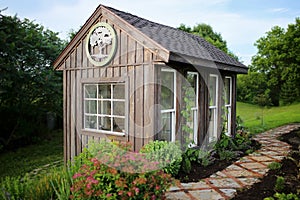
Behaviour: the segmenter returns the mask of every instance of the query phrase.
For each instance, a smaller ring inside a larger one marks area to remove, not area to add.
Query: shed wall
[[[130,141],[134,146],[134,150],[138,150],[144,144],[153,139],[154,127],[154,110],[155,76],[153,61],[158,59],[154,53],[135,40],[127,33],[104,17],[100,16],[95,22],[105,22],[113,25],[117,35],[118,41],[118,48],[115,56],[112,62],[107,67],[97,67],[90,63],[86,55],[85,48],[86,37],[87,33],[77,43],[75,47],[66,58],[61,68],[64,70],[64,80],[63,84],[64,96],[64,149],[65,161],[69,160],[80,153],[90,140],[99,140],[103,138],[107,138],[120,141]],[[83,84],[87,82],[99,83],[104,82],[125,82],[125,86],[126,101],[128,102],[125,114],[130,117],[126,120],[127,123],[125,136],[116,136],[95,132],[87,131],[83,130]]]

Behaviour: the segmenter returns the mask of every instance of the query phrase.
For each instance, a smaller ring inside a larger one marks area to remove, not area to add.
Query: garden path
[[[166,199],[171,200],[227,200],[234,197],[238,189],[246,188],[261,180],[260,179],[269,171],[268,165],[273,162],[279,162],[286,156],[287,156],[290,150],[290,145],[284,142],[277,140],[277,138],[283,134],[285,134],[297,129],[300,128],[300,124],[292,124],[270,130],[255,136],[254,139],[261,143],[261,149],[240,159],[225,169],[214,174],[207,178],[203,179],[198,182],[184,183],[176,182],[176,186],[172,186],[166,194]]]

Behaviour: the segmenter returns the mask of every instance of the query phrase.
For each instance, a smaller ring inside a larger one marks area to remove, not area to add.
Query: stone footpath
[[[207,178],[203,179],[198,182],[184,183],[177,183],[176,186],[172,186],[166,194],[166,199],[171,200],[227,200],[233,198],[239,189],[249,187],[260,180],[268,171],[268,165],[273,162],[279,162],[286,156],[287,156],[290,150],[290,145],[276,139],[283,134],[288,133],[296,129],[300,128],[300,124],[293,124],[284,126],[256,135],[254,139],[258,141],[262,144],[261,149],[240,159],[225,169],[214,174]]]

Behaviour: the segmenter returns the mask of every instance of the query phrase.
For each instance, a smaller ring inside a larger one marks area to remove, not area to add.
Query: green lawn
[[[63,135],[62,131],[57,131],[52,133],[50,137],[46,140],[40,142],[39,144],[31,145],[25,147],[19,148],[14,151],[5,152],[0,155],[0,178],[7,176],[23,176],[27,173],[38,168],[42,170],[36,173],[41,173],[41,171],[45,171],[49,169],[46,165],[55,163],[55,166],[63,164]]]
[[[283,125],[291,123],[300,122],[300,103],[298,103],[286,106],[266,108],[263,110],[258,106],[239,102],[237,104],[237,116],[240,116],[244,122],[245,127],[249,128],[250,132],[256,133],[273,128]],[[262,118],[264,122],[262,125]]]

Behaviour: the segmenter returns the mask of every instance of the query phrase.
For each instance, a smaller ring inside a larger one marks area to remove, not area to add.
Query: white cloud
[[[289,9],[285,8],[274,8],[266,10],[271,13],[285,13],[289,11]]]

